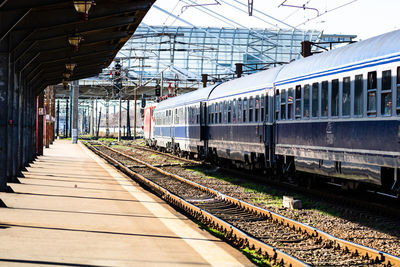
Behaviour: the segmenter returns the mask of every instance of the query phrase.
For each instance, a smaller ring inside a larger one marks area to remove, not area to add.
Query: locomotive
[[[288,175],[298,172],[312,173],[329,178],[347,188],[356,188],[361,185],[370,185],[399,195],[400,189],[400,119],[400,29],[385,34],[308,57],[283,65],[223,83],[216,84],[160,102],[154,107],[147,107],[153,125],[145,124],[146,140],[148,144],[161,150],[169,151],[188,157],[198,156],[222,163],[229,163],[241,168],[272,170]]]

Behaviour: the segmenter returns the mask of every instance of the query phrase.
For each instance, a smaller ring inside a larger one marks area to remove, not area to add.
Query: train
[[[400,161],[400,30],[394,31],[297,60],[293,62],[222,83],[217,83],[146,107],[144,131],[147,144],[160,150],[173,152],[181,156],[205,158],[223,164],[229,164],[240,168],[273,171],[288,176],[298,173],[312,173],[308,177],[324,177],[348,189],[355,189],[366,185],[399,195],[400,189],[399,167]]]

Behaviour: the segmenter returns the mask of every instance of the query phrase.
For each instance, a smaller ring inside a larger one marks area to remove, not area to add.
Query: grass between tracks
[[[280,266],[278,265],[272,265],[268,259],[258,254],[257,251],[251,249],[247,247],[243,248],[238,248],[240,252],[246,256],[250,261],[258,266],[263,266],[261,267],[270,266]],[[218,238],[223,240],[227,240],[225,234],[217,230],[207,226],[200,222],[196,220],[194,220],[197,225],[202,229],[207,231],[214,236]]]

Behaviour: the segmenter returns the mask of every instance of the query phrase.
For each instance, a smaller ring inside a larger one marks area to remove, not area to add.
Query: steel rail
[[[275,264],[296,267],[310,267],[310,265],[278,249],[250,236],[234,226],[198,207],[190,203],[141,175],[133,171],[123,164],[102,152],[99,149],[87,142],[85,144],[94,152],[116,166],[122,171],[129,175],[134,176],[138,181],[159,194],[164,199],[170,203],[181,209],[203,223],[224,233],[226,237],[236,245],[242,247],[248,247],[259,252],[261,254],[265,256]],[[112,151],[135,161],[148,167],[152,167],[156,170],[161,170],[162,174],[173,177],[174,175],[157,168],[123,153],[103,145],[103,146]],[[198,188],[202,189],[199,184],[194,183]]]
[[[211,194],[219,197],[232,204],[244,209],[252,214],[264,217],[303,233],[307,233],[308,235],[321,241],[328,241],[333,242],[333,246],[337,249],[356,255],[360,255],[374,263],[383,264],[387,266],[400,266],[400,257],[395,256],[381,251],[358,244],[342,239],[338,238],[318,229],[278,214],[274,212],[261,208],[246,202],[221,193],[215,190],[199,184],[174,174],[169,173],[140,160],[125,154],[119,151],[106,146],[107,149],[124,156],[163,174],[189,184]]]
[[[180,156],[172,155],[172,154],[159,151],[149,148],[140,146],[138,145],[131,145],[131,147],[138,149],[139,149],[150,152],[162,155],[172,158],[190,163],[191,163],[195,164],[200,165],[205,163],[201,161],[192,160],[184,158],[178,157]],[[103,145],[104,145],[102,142],[96,141],[98,144]]]

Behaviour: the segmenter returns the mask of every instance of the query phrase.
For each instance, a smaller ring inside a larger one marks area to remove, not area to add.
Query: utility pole
[[[122,141],[121,140],[121,125],[122,113],[121,115],[122,110],[122,106],[121,93],[119,96],[119,108],[118,123],[118,142]]]
[[[66,101],[66,109],[65,124],[65,132],[64,137],[67,138],[68,138],[69,130],[69,98],[67,98]]]
[[[97,126],[96,137],[97,139],[99,136],[100,123],[101,117],[101,106],[100,108],[98,118]],[[97,102],[96,103],[97,105]]]
[[[56,134],[58,138],[59,136],[59,126],[60,126],[59,122],[60,106],[60,101],[58,98],[57,103],[57,107],[56,122]]]
[[[105,103],[106,109],[106,137],[110,136],[109,135],[109,99],[107,99]]]
[[[134,90],[134,134],[133,138],[135,141],[136,137],[137,119],[137,89],[139,89],[142,83],[143,75],[144,63],[144,59],[148,58],[146,57],[139,57],[141,73],[140,71],[139,83],[138,85]]]
[[[127,132],[126,136],[129,138],[131,137],[131,133],[130,120],[130,101],[131,100],[127,99],[127,118],[126,116],[127,122]]]
[[[137,115],[137,88],[135,88],[134,91],[134,134],[133,139],[136,140],[136,131]],[[140,87],[141,80],[139,80],[139,85]]]

